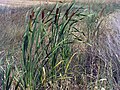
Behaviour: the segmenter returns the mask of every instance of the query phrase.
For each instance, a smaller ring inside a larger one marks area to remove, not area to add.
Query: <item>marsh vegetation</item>
[[[84,3],[77,3],[73,2],[68,4],[64,3],[58,3],[54,5],[42,6],[31,8],[28,11],[24,20],[25,25],[21,25],[17,27],[23,27],[22,33],[16,32],[14,35],[9,33],[5,34],[7,35],[6,39],[7,43],[3,43],[2,45],[8,44],[9,48],[8,47],[6,51],[3,46],[0,53],[1,63],[0,69],[1,75],[0,73],[1,79],[1,89],[6,90],[120,90],[120,79],[119,81],[120,74],[120,61],[119,63],[120,55],[119,38],[120,29],[119,24],[120,26],[120,19],[119,14],[120,14],[119,10],[120,8],[119,4],[115,3],[105,4],[107,3],[92,3],[88,4]],[[9,38],[11,34],[12,39]],[[4,40],[4,38],[0,41]]]

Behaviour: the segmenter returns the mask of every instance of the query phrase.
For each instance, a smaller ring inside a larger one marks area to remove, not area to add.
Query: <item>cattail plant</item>
[[[80,20],[74,20],[73,17],[79,17],[76,15],[80,12],[78,11],[82,8],[79,8],[73,12],[72,11],[75,4],[73,2],[68,8],[66,11],[62,11],[62,6],[58,4],[59,5],[56,5],[50,10],[39,7],[37,9],[33,9],[30,15],[30,19],[27,24],[26,26],[26,30],[24,34],[23,44],[22,49],[22,71],[24,74],[20,77],[20,81],[22,82],[19,82],[23,89],[31,89],[29,90],[37,89],[41,89],[45,87],[49,81],[52,81],[53,84],[56,80],[60,80],[57,78],[63,78],[67,77],[67,73],[69,66],[70,63],[72,59],[69,58],[73,55],[72,54],[70,45],[72,41],[71,39],[70,41],[71,33],[71,28],[73,24],[77,22]]]

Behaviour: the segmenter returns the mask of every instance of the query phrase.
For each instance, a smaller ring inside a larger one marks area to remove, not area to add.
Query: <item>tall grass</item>
[[[48,84],[51,88],[55,87],[52,84],[62,79],[71,78],[68,75],[69,66],[75,54],[70,51],[72,50],[70,46],[73,42],[71,35],[72,28],[74,24],[78,22],[80,18],[78,16],[79,12],[82,7],[72,10],[75,5],[74,3],[71,4],[66,6],[67,10],[63,11],[63,5],[57,4],[51,9],[44,8],[40,7],[34,8],[28,12],[28,14],[26,18],[26,30],[24,34],[22,49],[22,55],[20,68],[16,68],[18,75],[19,76],[14,76],[14,75],[11,70],[11,65],[8,65],[6,69],[6,76],[5,76],[7,80],[5,85],[6,89],[7,90],[11,88],[13,80],[14,79],[16,83],[14,89],[17,90],[18,88],[22,90],[26,89],[31,90],[38,90],[46,88],[48,88]],[[10,75],[12,72],[12,77],[9,82]],[[3,77],[3,81],[5,81],[4,79]],[[78,19],[73,19],[76,18]]]
[[[72,56],[70,44],[72,43],[71,32],[72,29],[71,28],[74,24],[80,20],[78,20],[73,19],[78,16],[75,14],[79,14],[79,12],[78,12],[81,8],[81,7],[76,9],[73,11],[72,11],[75,4],[73,2],[69,7],[69,4],[65,12],[61,12],[63,6],[61,5],[56,4],[52,9],[53,10],[48,10],[44,8],[38,8],[31,11],[31,13],[30,18],[27,25],[26,26],[26,31],[24,35],[23,50],[23,64],[22,68],[24,73],[23,79],[23,83],[22,83],[25,88],[30,88],[30,90],[43,87],[46,86],[45,84],[51,81],[53,83],[58,80],[61,79],[68,78],[67,75],[68,68],[71,61],[70,57]]]

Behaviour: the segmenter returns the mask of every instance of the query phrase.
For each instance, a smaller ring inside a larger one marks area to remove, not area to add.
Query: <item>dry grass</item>
[[[98,46],[96,43],[97,47],[96,45],[97,49],[96,47],[97,51],[97,55],[98,53],[99,55],[106,63],[111,62],[112,62],[114,70],[118,72],[117,73],[118,75],[116,76],[119,83],[120,83],[119,81],[120,81],[119,77],[120,71],[120,61],[119,63],[120,55],[120,46],[119,48],[120,42],[119,43],[120,37],[119,38],[120,33],[120,18],[119,16],[120,12],[118,12],[120,11],[116,12],[104,18],[103,22],[102,22],[100,27],[98,41]]]
[[[1,19],[0,28],[0,33],[1,31],[0,35],[0,39],[1,37],[0,42],[1,42],[0,45],[0,49],[6,47],[10,46],[10,45],[14,44],[18,45],[17,44],[21,39],[22,41],[22,32],[24,32],[25,28],[24,29],[25,23],[24,24],[25,20],[25,16],[28,9],[29,10],[30,7],[26,8],[13,8],[7,7],[2,9],[4,10],[1,12],[3,14],[0,14],[0,21]]]

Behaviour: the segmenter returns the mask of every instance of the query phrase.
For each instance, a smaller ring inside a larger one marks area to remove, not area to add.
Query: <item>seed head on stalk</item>
[[[42,22],[44,22],[44,10],[42,10]]]
[[[56,11],[55,20],[55,24],[57,22],[58,18],[59,8],[57,8]]]

